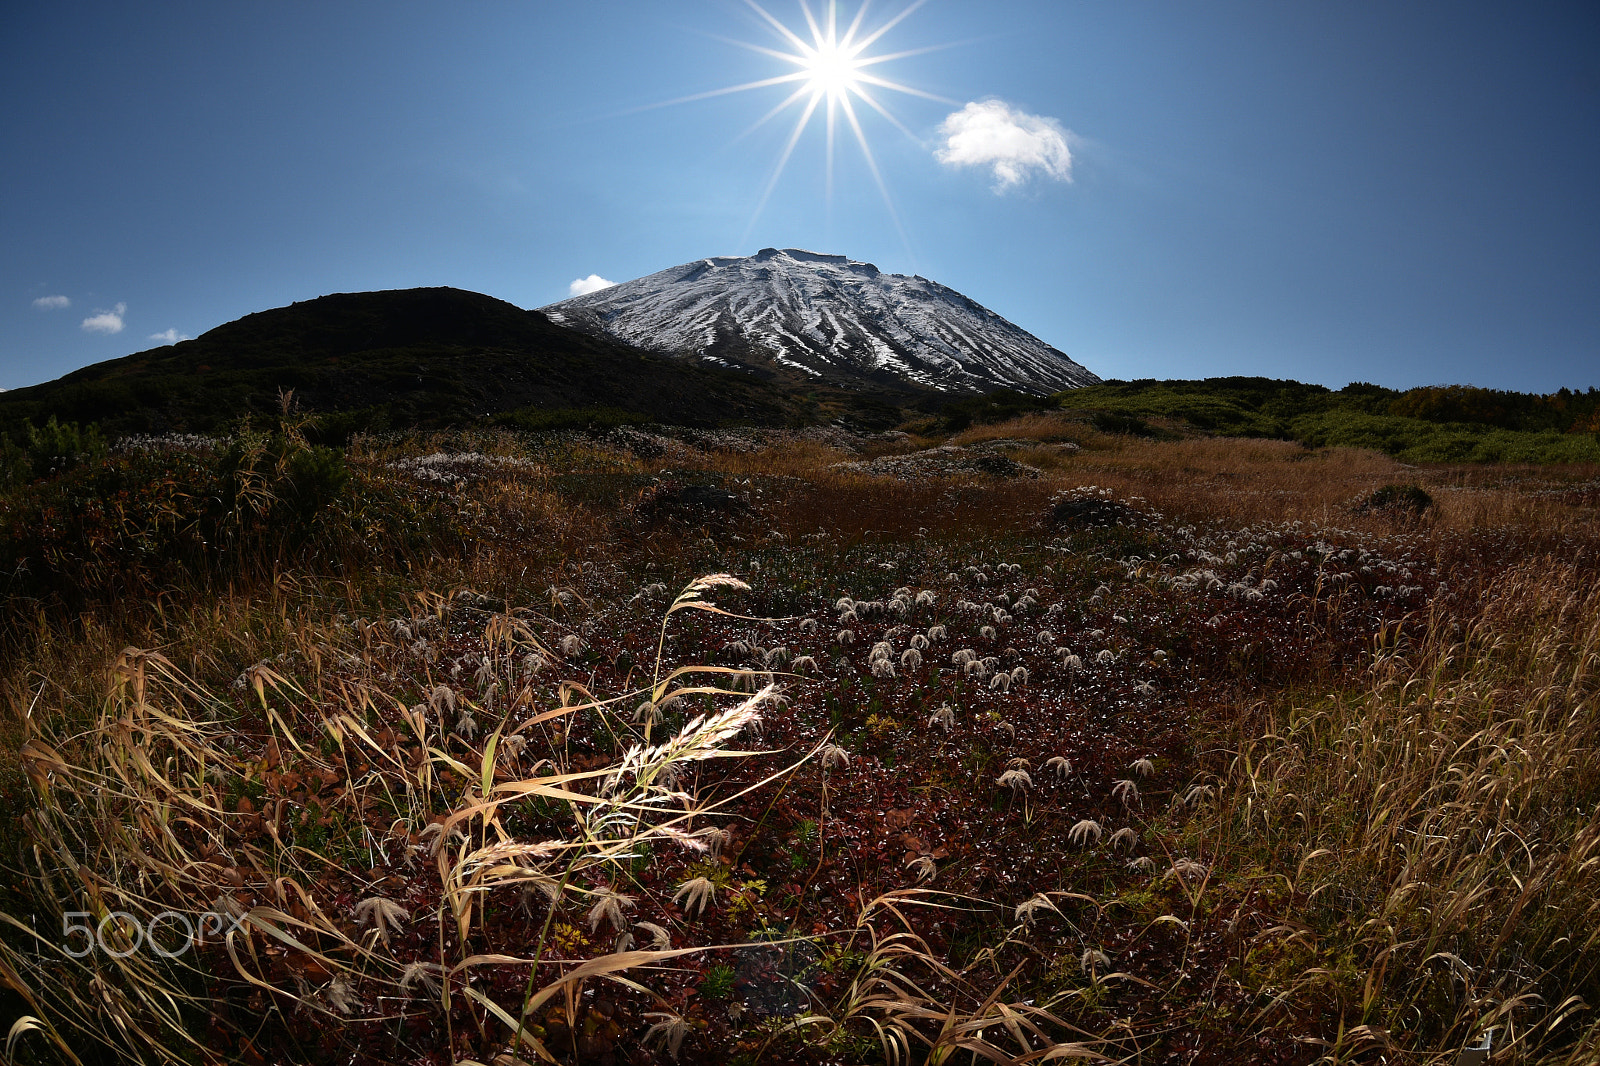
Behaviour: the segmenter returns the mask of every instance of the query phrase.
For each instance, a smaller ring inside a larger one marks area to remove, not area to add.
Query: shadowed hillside
[[[868,398],[829,390],[794,396],[745,375],[686,363],[556,325],[542,315],[484,295],[442,287],[331,295],[242,317],[194,339],[86,367],[58,380],[0,396],[0,425],[16,426],[22,420],[97,423],[110,435],[134,432],[216,431],[244,414],[263,415],[279,409],[279,391],[292,389],[301,406],[324,415],[322,434],[338,437],[356,429],[429,428],[491,420],[532,428],[600,422],[659,421],[690,425],[804,422],[845,413],[859,420],[893,422],[895,414]]]

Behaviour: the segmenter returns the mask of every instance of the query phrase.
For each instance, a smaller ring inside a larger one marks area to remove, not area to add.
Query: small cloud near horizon
[[[942,144],[934,153],[939,162],[952,167],[972,166],[989,168],[995,180],[994,191],[998,194],[1036,175],[1065,182],[1071,182],[1070,133],[1054,118],[1030,114],[996,98],[967,103],[962,109],[947,116],[938,128]]]
[[[191,339],[188,335],[180,333],[175,329],[170,328],[165,331],[149,335],[148,340],[157,341],[167,344],[174,344],[186,340]]]
[[[32,301],[32,306],[36,309],[46,311],[65,309],[71,307],[71,300],[65,295],[51,295],[37,298]]]
[[[112,310],[97,310],[95,314],[83,320],[80,326],[84,331],[109,335],[120,333],[124,328],[124,315],[128,306],[123,302],[118,302]]]
[[[569,284],[569,298],[585,295],[614,286],[616,283],[602,277],[597,274],[592,274],[586,277],[574,280]]]

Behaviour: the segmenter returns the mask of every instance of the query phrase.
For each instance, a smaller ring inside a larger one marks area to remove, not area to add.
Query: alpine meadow
[[[1258,379],[1100,384],[1059,393],[922,394],[869,410],[889,429],[807,417],[837,396],[721,377],[680,393],[690,424],[649,423],[610,379],[573,379],[555,428],[537,428],[534,406],[410,430],[381,422],[427,406],[423,385],[371,387],[386,364],[447,365],[455,342],[424,334],[299,370],[333,409],[308,411],[287,388],[269,399],[249,345],[235,370],[217,338],[187,342],[210,367],[191,393],[119,410],[148,431],[14,418],[3,471],[6,800],[3,974],[13,1019],[7,1053],[21,1061],[396,1062],[1444,1062],[1492,1032],[1497,1062],[1586,1063],[1600,1048],[1600,751],[1594,705],[1600,633],[1592,398],[1330,390]],[[1378,448],[1307,439],[1356,421],[1534,443],[1536,462],[1404,462]],[[169,365],[136,358],[5,398],[13,411],[62,410]],[[315,301],[258,318],[255,338],[324,307]],[[703,373],[661,358],[636,375]],[[556,359],[526,346],[502,362]]]

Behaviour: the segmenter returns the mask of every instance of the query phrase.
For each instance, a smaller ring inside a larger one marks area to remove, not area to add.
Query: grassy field
[[[43,469],[16,467],[0,501],[4,836],[0,952],[8,1055],[19,1061],[313,1063],[1314,1063],[1445,1063],[1492,1031],[1495,1063],[1592,1063],[1600,1050],[1600,723],[1594,706],[1600,650],[1600,466],[1407,465],[1379,453],[1263,439],[1142,439],[1040,410],[945,437],[772,430],[358,437],[344,450],[314,447],[295,423],[223,440],[63,441]]]

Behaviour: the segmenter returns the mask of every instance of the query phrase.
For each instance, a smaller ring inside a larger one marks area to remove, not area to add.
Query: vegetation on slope
[[[246,316],[190,340],[86,367],[56,381],[0,394],[0,432],[20,443],[27,423],[95,423],[109,437],[138,433],[220,433],[243,417],[272,418],[290,391],[302,408],[321,415],[317,430],[324,441],[341,442],[354,432],[491,424],[495,422],[532,430],[659,420],[684,425],[773,424],[822,420],[842,412],[860,421],[893,424],[895,415],[867,397],[826,389],[786,392],[749,375],[660,356],[557,325],[538,313],[478,294],[447,287],[332,295]]]
[[[1296,440],[1308,447],[1367,447],[1409,462],[1600,462],[1600,390],[1535,395],[1461,386],[1422,387],[1401,392],[1358,382],[1336,391],[1288,380],[1227,377],[1190,381],[1111,381],[1052,397],[1057,406],[1090,415],[1103,430],[1150,436],[1174,429],[1218,435]]]

